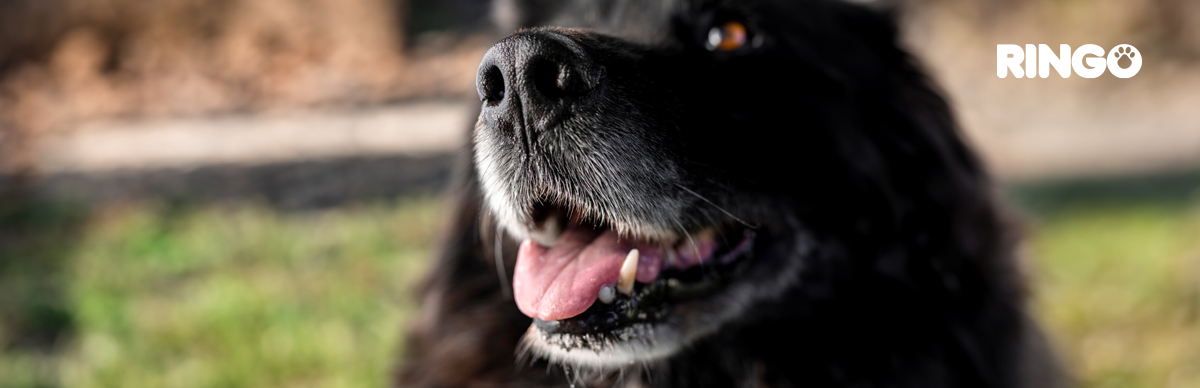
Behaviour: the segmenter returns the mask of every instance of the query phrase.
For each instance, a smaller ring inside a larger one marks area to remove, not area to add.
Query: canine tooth
[[[602,303],[607,304],[611,304],[615,300],[616,294],[616,290],[610,285],[604,285],[600,290],[598,294],[598,298]]]
[[[617,285],[617,290],[626,295],[631,295],[636,279],[635,279],[638,267],[639,251],[636,249],[632,249],[628,254],[620,269],[620,273]]]

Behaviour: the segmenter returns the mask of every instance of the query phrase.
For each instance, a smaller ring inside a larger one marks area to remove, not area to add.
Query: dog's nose
[[[556,117],[565,114],[573,105],[588,97],[601,81],[605,71],[572,36],[569,30],[547,30],[543,29],[520,32],[502,40],[491,48],[484,56],[477,73],[477,90],[484,105],[484,113],[512,125],[524,127],[526,131],[533,129],[543,130],[557,121]]]

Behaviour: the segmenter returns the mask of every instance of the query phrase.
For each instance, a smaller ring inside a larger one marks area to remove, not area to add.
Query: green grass
[[[1078,207],[1045,219],[1038,224],[1031,251],[1036,298],[1035,309],[1083,386],[1100,388],[1147,387],[1200,387],[1200,206],[1180,207],[1095,205]]]
[[[289,213],[254,204],[138,204],[86,212],[76,208],[36,203],[0,209],[0,387],[383,387],[402,346],[402,328],[416,309],[410,294],[433,252],[445,206],[437,199],[422,198],[350,206],[319,212]],[[1086,387],[1200,387],[1200,201],[1194,196],[1182,201],[1065,201],[1050,208],[1034,208],[1028,252],[1036,297],[1034,307],[1077,379]]]
[[[441,202],[423,198],[391,204],[361,205],[320,213],[282,214],[254,205],[188,207],[142,205],[109,210],[92,215],[77,234],[56,243],[72,246],[61,268],[61,307],[70,316],[71,328],[41,347],[10,347],[0,355],[0,386],[138,387],[384,387],[401,343],[403,322],[416,310],[410,293],[429,258],[442,211]],[[30,246],[22,253],[43,259],[45,246]]]

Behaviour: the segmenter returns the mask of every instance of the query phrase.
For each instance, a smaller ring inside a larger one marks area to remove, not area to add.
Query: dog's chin
[[[805,258],[810,254],[812,246],[807,234],[797,228],[784,233],[744,230],[746,236],[735,246],[722,248],[718,254],[739,256],[735,262],[696,269],[701,272],[723,276],[720,286],[682,301],[668,301],[657,316],[625,322],[607,325],[584,324],[585,320],[594,320],[614,307],[598,302],[581,315],[549,322],[536,319],[524,335],[518,352],[521,360],[542,359],[554,364],[570,367],[579,372],[624,372],[631,368],[642,368],[666,361],[726,326],[754,319],[753,308],[769,308],[770,302],[795,285]],[[639,285],[634,294],[652,292],[653,285]],[[658,283],[677,283],[677,279],[671,278]]]
[[[598,371],[610,371],[657,362],[668,358],[678,353],[688,343],[685,334],[667,324],[636,324],[631,326],[615,330],[611,339],[589,334],[548,333],[537,325],[531,325],[522,339],[522,356],[544,359],[551,363]]]

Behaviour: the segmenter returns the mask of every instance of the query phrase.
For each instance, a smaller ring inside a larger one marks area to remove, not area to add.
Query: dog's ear
[[[548,22],[563,6],[564,0],[492,0],[492,20],[503,32],[511,32],[521,28],[525,28],[543,25]]]

